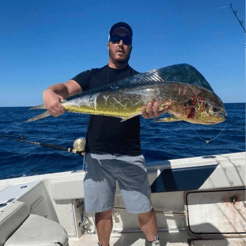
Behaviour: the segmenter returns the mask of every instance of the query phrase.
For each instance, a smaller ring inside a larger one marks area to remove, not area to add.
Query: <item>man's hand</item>
[[[48,89],[43,92],[43,98],[46,109],[50,112],[49,113],[55,117],[57,117],[65,113],[66,109],[61,105],[61,101],[65,100],[64,99],[63,97],[57,94],[53,91],[50,89]]]
[[[43,92],[43,98],[45,106],[49,113],[55,117],[57,117],[64,113],[65,113],[66,109],[62,106],[61,102],[66,98],[69,96],[72,96],[82,92],[82,90],[80,86],[77,82],[73,80],[69,80],[69,81],[65,83],[61,83],[50,86],[48,89]]]
[[[151,103],[153,102],[149,102],[147,105],[147,106],[142,107],[142,114],[143,118],[148,119],[149,119],[153,118],[158,117],[162,114],[166,113],[168,110],[168,106],[167,106],[162,110],[160,112],[159,107],[159,103],[157,102]]]

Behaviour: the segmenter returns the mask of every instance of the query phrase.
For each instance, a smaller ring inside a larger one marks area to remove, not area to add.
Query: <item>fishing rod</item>
[[[0,135],[0,139],[2,139],[14,141],[31,144],[44,147],[63,151],[68,152],[82,156],[83,154],[84,156],[85,148],[85,139],[83,138],[76,139],[73,144],[73,148],[68,148],[63,146],[51,144],[45,143],[36,142],[25,140],[25,137],[22,135],[18,136],[20,137],[18,138],[8,135]]]
[[[234,11],[233,7],[232,9],[232,4],[231,2],[230,6],[237,19],[242,27],[245,33],[246,31],[242,23],[244,22],[242,21],[240,21],[237,15],[237,11]]]

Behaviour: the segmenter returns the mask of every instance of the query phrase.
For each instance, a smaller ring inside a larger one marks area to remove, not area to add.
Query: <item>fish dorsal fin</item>
[[[97,87],[97,88],[86,91],[71,97],[65,99],[70,100],[75,99],[83,95],[91,95],[99,92],[105,90],[110,91],[118,89],[128,89],[137,86],[155,82],[163,83],[168,82],[177,82],[197,85],[213,92],[212,88],[200,72],[192,66],[188,64],[178,64],[164,67],[158,69],[154,69],[144,73],[140,73],[133,76],[128,77],[115,83]]]
[[[180,82],[189,84],[193,84],[204,88],[213,92],[213,89],[204,77],[197,69],[192,66],[188,64],[178,64],[174,65],[161,68],[156,70],[157,73],[159,73],[159,77],[163,78],[165,81],[174,82]]]

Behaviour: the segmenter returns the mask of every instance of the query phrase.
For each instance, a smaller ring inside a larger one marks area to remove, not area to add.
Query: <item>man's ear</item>
[[[107,44],[107,48],[109,51],[109,44]]]

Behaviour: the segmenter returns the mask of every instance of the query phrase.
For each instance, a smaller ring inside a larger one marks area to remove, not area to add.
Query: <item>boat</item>
[[[158,230],[161,246],[204,246],[245,245],[245,152],[204,156],[170,160],[148,163],[148,176],[152,191],[151,200],[157,216]],[[87,214],[84,205],[83,179],[85,174],[85,170],[81,170],[7,179],[0,180],[0,246],[84,246],[96,246],[98,241],[96,231],[94,214]],[[138,246],[146,245],[146,239],[138,224],[137,215],[127,213],[118,186],[116,192],[113,211],[113,228],[110,240],[110,245],[123,246],[133,245]]]

